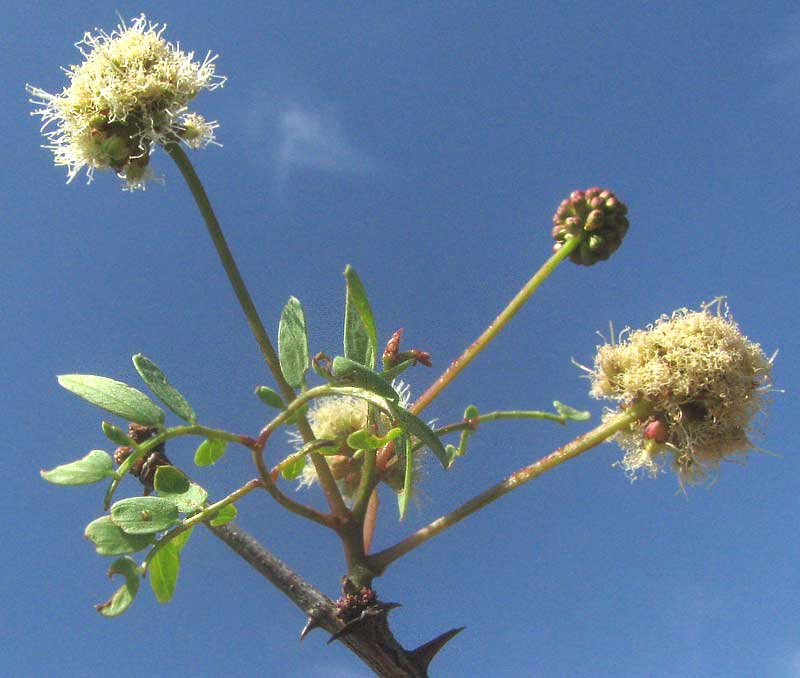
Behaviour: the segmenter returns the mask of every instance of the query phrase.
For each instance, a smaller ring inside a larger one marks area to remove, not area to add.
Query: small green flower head
[[[554,226],[552,233],[555,243],[552,251],[557,252],[569,238],[581,238],[581,243],[570,255],[570,259],[577,264],[590,265],[609,258],[620,245],[628,229],[627,206],[609,190],[594,187],[583,191],[573,191],[568,198],[562,201],[553,218]]]
[[[344,497],[350,500],[354,495],[360,482],[363,453],[350,448],[346,442],[349,435],[367,427],[368,403],[364,400],[348,396],[334,396],[319,400],[308,412],[309,423],[316,438],[340,441],[338,454],[326,455],[326,459]],[[405,466],[403,454],[391,446],[386,454],[376,459],[376,470],[379,481],[385,483],[398,492],[403,489]],[[317,481],[316,471],[312,463],[308,459],[300,477],[300,487],[309,486]],[[408,386],[396,382],[395,387],[401,395],[400,405],[404,407],[408,404],[409,396]],[[391,427],[391,423],[382,413],[378,419],[378,435],[384,435]],[[302,438],[292,433],[292,441],[299,449],[303,444]]]
[[[678,310],[670,316],[663,316],[645,330],[627,331],[620,342],[599,346],[591,376],[593,397],[616,400],[623,406],[646,399],[653,405],[653,416],[614,436],[626,454],[620,464],[632,479],[642,470],[655,477],[667,458],[682,484],[701,482],[725,460],[745,453],[753,447],[750,439],[756,415],[763,410],[771,384],[772,363],[757,344],[751,342],[742,334],[720,299],[715,312],[710,311],[711,304],[702,306],[700,311]]]
[[[91,182],[94,170],[111,168],[125,181],[128,189],[142,188],[151,176],[149,157],[155,145],[183,140],[189,147],[198,148],[214,142],[215,122],[208,122],[199,115],[188,111],[187,105],[203,89],[212,90],[223,85],[225,78],[215,74],[215,55],[207,54],[202,62],[193,61],[194,53],[186,53],[162,38],[165,27],[148,21],[143,14],[127,25],[122,21],[111,34],[101,31],[94,35],[88,32],[76,45],[85,59],[82,64],[64,69],[71,83],[59,94],[51,94],[39,88],[28,85],[25,89],[34,97],[30,101],[39,106],[32,114],[42,116],[42,130],[49,142],[45,147],[54,153],[56,165],[66,166],[70,182],[84,166]]]

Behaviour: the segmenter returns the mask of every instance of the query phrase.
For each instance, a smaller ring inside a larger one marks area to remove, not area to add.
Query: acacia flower
[[[646,399],[653,407],[653,416],[614,436],[626,454],[619,464],[632,479],[642,470],[655,476],[668,458],[682,484],[701,482],[725,460],[745,453],[753,447],[750,438],[755,417],[765,406],[766,393],[770,390],[772,361],[766,357],[758,344],[751,342],[742,334],[721,300],[716,300],[716,312],[709,311],[713,304],[703,305],[700,311],[681,309],[668,316],[664,315],[645,330],[624,331],[624,340],[599,347],[591,375],[593,397],[616,400],[623,406]]]
[[[223,85],[225,78],[215,74],[215,55],[208,53],[202,62],[193,61],[194,52],[185,53],[161,37],[167,26],[149,22],[143,13],[128,25],[123,21],[109,34],[101,30],[96,34],[86,33],[76,46],[84,58],[83,63],[63,69],[71,83],[58,95],[27,84],[26,89],[33,97],[30,101],[40,107],[31,113],[42,117],[42,131],[49,143],[44,146],[53,152],[55,165],[67,166],[68,183],[85,167],[90,182],[95,169],[112,169],[125,180],[127,189],[142,188],[152,173],[149,167],[149,158],[155,146],[182,140],[191,148],[199,148],[213,142],[217,123],[207,121],[199,114],[188,111],[187,105],[203,89],[212,90]]]
[[[316,438],[340,441],[338,454],[326,455],[329,466],[344,497],[349,499],[353,497],[360,482],[363,457],[347,445],[347,439],[350,434],[367,427],[368,402],[351,396],[332,396],[318,400],[308,411],[309,423]],[[391,446],[390,453],[376,459],[376,471],[379,482],[384,482],[397,492],[403,490],[405,467],[404,452]],[[309,486],[317,481],[316,470],[308,459],[299,478],[299,487]],[[400,396],[399,406],[406,408],[410,398],[410,388],[402,382],[394,382],[394,386]],[[378,416],[377,433],[383,436],[391,427],[391,423],[384,414]],[[291,443],[299,449],[303,446],[303,438],[294,432],[289,434]]]

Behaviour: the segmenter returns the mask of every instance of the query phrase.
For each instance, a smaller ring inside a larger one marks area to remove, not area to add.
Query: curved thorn
[[[441,634],[432,640],[409,652],[411,659],[416,666],[426,673],[429,665],[435,656],[442,648],[446,643],[467,627],[458,627],[445,632]]]

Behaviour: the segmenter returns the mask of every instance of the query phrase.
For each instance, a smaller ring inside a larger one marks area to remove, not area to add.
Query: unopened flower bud
[[[573,191],[568,198],[562,201],[555,214],[553,220],[555,225],[552,232],[555,243],[553,250],[558,251],[570,238],[581,238],[581,243],[570,253],[570,258],[573,262],[583,265],[590,265],[609,258],[620,245],[628,229],[627,206],[609,190],[594,187],[583,191]]]

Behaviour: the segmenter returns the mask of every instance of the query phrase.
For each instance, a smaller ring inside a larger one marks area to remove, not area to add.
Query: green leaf
[[[283,410],[287,407],[280,395],[272,389],[266,386],[260,386],[256,388],[255,392],[258,398],[266,405],[275,409]]]
[[[442,443],[438,437],[425,422],[407,410],[391,402],[387,403],[393,416],[409,433],[417,438],[434,453],[444,468],[447,469],[450,460],[446,451]]]
[[[126,580],[124,585],[116,591],[108,601],[95,605],[96,610],[105,617],[113,617],[123,613],[132,603],[138,591],[139,585],[139,574],[138,567],[135,561],[127,556],[114,561],[108,571],[108,577],[118,574],[124,575]]]
[[[154,488],[160,495],[164,494],[177,495],[183,494],[189,491],[191,482],[185,474],[175,467],[170,465],[165,465],[157,467],[154,479]]]
[[[129,534],[146,534],[158,532],[168,529],[179,521],[178,510],[173,502],[166,498],[150,496],[146,497],[135,497],[121,500],[111,506],[111,517],[114,524]]]
[[[406,436],[401,441],[405,449],[405,468],[404,483],[402,491],[398,493],[398,500],[399,520],[402,521],[405,516],[409,500],[412,492],[413,484],[413,472],[414,468],[413,445],[410,437]]]
[[[101,427],[103,432],[109,440],[118,445],[135,447],[135,442],[119,427],[107,421],[101,421]]]
[[[123,555],[140,551],[154,542],[154,534],[127,534],[114,524],[110,516],[106,515],[91,522],[85,529],[84,536],[95,544],[97,554],[105,556]]]
[[[72,486],[89,484],[97,482],[114,475],[113,462],[112,457],[107,453],[101,450],[93,450],[79,460],[58,466],[50,470],[41,470],[40,474],[43,479],[54,484]]]
[[[173,540],[163,546],[148,563],[147,570],[151,587],[159,603],[166,603],[170,601],[173,595],[180,568],[180,560],[179,549]]]
[[[361,429],[350,434],[347,439],[347,444],[352,450],[367,449],[377,449],[382,447],[391,441],[399,437],[403,432],[403,428],[393,428],[382,437],[374,434],[367,429]]]
[[[167,499],[175,504],[179,512],[186,513],[194,513],[202,509],[208,497],[207,491],[199,485],[191,481],[175,466],[165,465],[157,468],[154,480],[154,486],[158,496]]]
[[[306,457],[301,456],[291,464],[281,470],[281,475],[288,480],[292,480],[298,477],[303,471],[306,461]]]
[[[194,458],[194,463],[198,466],[208,466],[213,464],[221,458],[225,454],[227,447],[227,440],[209,438],[201,443],[196,450]]]
[[[580,411],[566,405],[558,401],[554,401],[553,405],[559,415],[568,420],[577,421],[585,421],[591,418],[591,413],[588,411]]]
[[[309,366],[309,351],[305,317],[300,301],[294,297],[290,297],[281,314],[278,335],[279,357],[282,370],[287,383],[295,389],[299,389],[303,385],[305,372]]]
[[[399,400],[399,396],[392,386],[373,371],[354,361],[342,356],[336,356],[332,362],[332,374],[338,384],[342,384],[359,387],[381,396],[389,401],[395,402]]]
[[[157,364],[142,354],[135,354],[132,359],[134,366],[143,380],[160,400],[177,416],[191,424],[197,423],[197,417],[192,407],[184,397],[169,381]]]
[[[189,538],[193,532],[194,526],[180,533],[176,536],[171,539],[172,543],[174,543],[180,552],[182,550]]]
[[[377,333],[373,314],[363,285],[355,270],[349,264],[345,269],[344,274],[346,282],[346,296],[344,330],[344,352],[346,357],[370,368],[374,368],[377,356]]]
[[[230,522],[236,518],[238,512],[234,504],[227,504],[226,506],[222,507],[210,521],[210,526],[216,527],[224,525]]]
[[[71,392],[98,407],[106,410],[128,421],[148,426],[160,427],[163,423],[165,416],[163,411],[159,408],[142,392],[119,381],[96,375],[70,374],[58,376],[58,380],[60,385]]]

